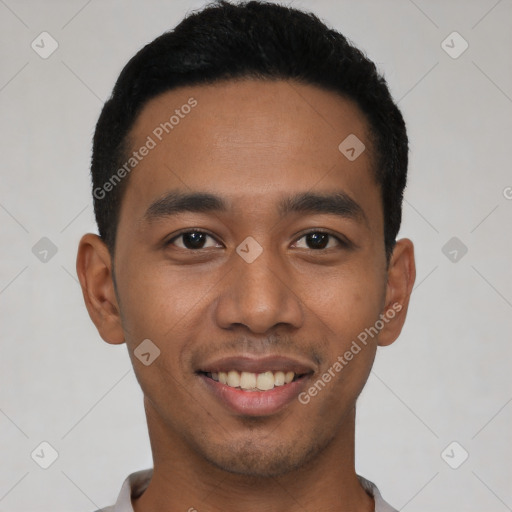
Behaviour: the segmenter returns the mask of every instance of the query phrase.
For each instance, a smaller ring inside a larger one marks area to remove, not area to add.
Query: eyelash
[[[327,235],[335,239],[342,248],[348,248],[351,244],[338,236],[328,231],[319,229],[314,229],[301,234],[296,240],[297,241],[301,239],[310,234],[320,234]],[[203,230],[199,228],[190,228],[185,231],[179,233],[170,239],[166,243],[165,241],[165,246],[169,246],[173,244],[172,243],[183,235],[193,233],[201,233],[206,235],[212,238],[218,242],[215,237],[208,232]],[[189,249],[185,248],[184,250],[191,252],[198,252],[204,249]],[[315,252],[320,252],[328,249],[308,249]]]

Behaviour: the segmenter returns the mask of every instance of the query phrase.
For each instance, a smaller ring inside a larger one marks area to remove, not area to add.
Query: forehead
[[[121,210],[121,218],[129,214],[140,218],[154,200],[171,190],[210,192],[228,198],[228,204],[240,211],[249,212],[257,206],[276,204],[285,196],[312,190],[322,193],[341,189],[358,201],[370,217],[379,199],[378,188],[374,180],[372,169],[373,161],[366,120],[356,105],[336,94],[313,86],[290,81],[238,80],[205,85],[183,87],[165,92],[147,103],[134,124],[130,134],[131,149],[137,151],[145,146],[151,147],[133,168]],[[346,140],[359,153],[363,143],[366,148],[356,159],[349,159],[342,151],[347,149]]]

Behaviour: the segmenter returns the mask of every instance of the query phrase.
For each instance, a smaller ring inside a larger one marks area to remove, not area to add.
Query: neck
[[[146,414],[154,464],[153,475],[146,491],[138,498],[132,500],[134,512],[170,512],[175,510],[206,512],[227,512],[242,510],[246,512],[260,512],[264,510],[274,512],[285,512],[309,510],[321,510],[325,512],[374,512],[374,501],[361,486],[355,472],[354,453],[355,408],[349,413],[339,431],[328,446],[305,466],[283,475],[272,477],[256,477],[229,473],[213,465],[171,433],[146,402]]]

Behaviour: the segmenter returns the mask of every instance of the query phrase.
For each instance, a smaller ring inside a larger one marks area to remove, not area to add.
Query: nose
[[[223,280],[223,284],[220,295],[216,303],[215,313],[217,324],[220,328],[229,329],[242,325],[254,333],[264,334],[281,324],[285,325],[291,328],[298,328],[302,325],[304,309],[300,298],[295,291],[291,282],[291,269],[287,269],[277,254],[272,254],[270,250],[264,250],[255,260],[249,263],[236,253],[233,254],[233,268]]]

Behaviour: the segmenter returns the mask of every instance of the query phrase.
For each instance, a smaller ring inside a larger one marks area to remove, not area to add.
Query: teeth
[[[240,385],[240,374],[236,371],[233,370],[228,372],[227,377],[227,385],[231,387],[239,387]]]
[[[240,388],[244,390],[254,391],[258,390],[263,391],[270,390],[275,387],[284,385],[294,381],[295,373],[290,371],[288,372],[279,371],[275,372],[268,371],[258,374],[250,372],[239,372],[235,370],[227,372],[210,373],[211,378],[216,381],[234,388]]]
[[[275,382],[273,373],[269,371],[265,372],[258,375],[256,385],[257,388],[264,391],[269,390],[274,388],[274,382]]]
[[[279,371],[274,374],[274,386],[281,386],[285,384],[285,376],[284,372],[280,371]]]
[[[248,372],[243,372],[241,373],[240,382],[240,386],[241,388],[246,390],[253,389],[257,387],[257,381],[256,374]]]

